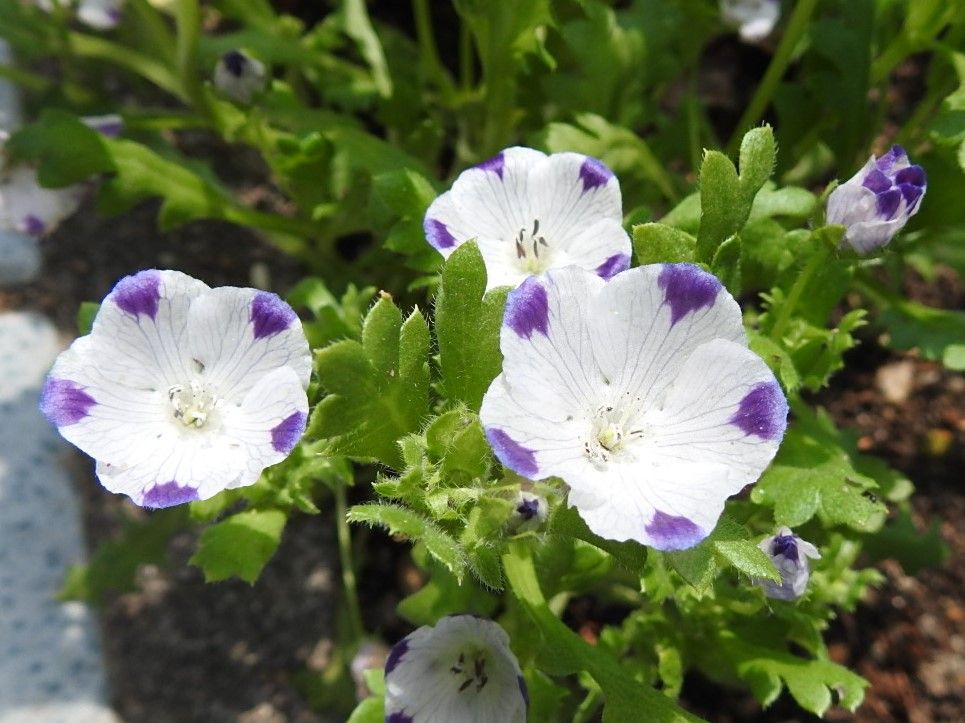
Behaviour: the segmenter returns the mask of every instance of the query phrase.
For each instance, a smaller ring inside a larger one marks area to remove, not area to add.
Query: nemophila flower
[[[767,37],[773,30],[780,16],[780,0],[720,0],[721,15],[725,24],[737,28],[741,38],[747,42],[757,42]]]
[[[546,499],[534,493],[526,491],[520,491],[516,497],[511,525],[518,531],[527,531],[539,529],[546,520],[548,515],[548,505]]]
[[[489,288],[518,285],[528,276],[553,268],[575,265],[595,271],[601,277],[608,278],[629,267],[631,241],[622,226],[622,204],[619,182],[610,169],[597,159],[574,153],[545,154],[529,148],[513,147],[505,150],[489,160],[460,174],[450,190],[439,196],[428,208],[424,221],[424,229],[428,242],[446,257],[458,246],[471,239],[475,240],[485,261]]]
[[[756,480],[774,456],[785,431],[788,406],[781,389],[765,363],[748,349],[739,307],[717,278],[690,264],[648,265],[625,271],[608,282],[575,266],[528,279],[508,296],[501,336],[503,369],[485,394],[480,415],[493,451],[505,466],[532,480],[559,477],[569,485],[569,500],[593,531],[607,539],[636,541],[663,550],[687,549],[706,537],[715,526],[727,498]]]
[[[36,0],[36,5],[45,12],[52,12],[55,6],[76,7],[76,15],[79,21],[88,26],[98,30],[108,30],[114,28],[121,22],[124,0],[79,0],[75,3],[68,0]]]
[[[867,254],[886,245],[918,210],[927,187],[926,174],[921,166],[910,164],[907,154],[901,146],[893,145],[889,152],[878,158],[872,156],[861,170],[850,179],[836,188],[830,195],[827,202],[827,222],[833,224],[840,224],[847,227],[845,242],[860,254]]]
[[[759,548],[770,557],[781,576],[782,582],[778,584],[769,580],[761,580],[757,583],[762,585],[767,596],[772,598],[790,601],[798,600],[805,592],[810,575],[808,558],[820,559],[821,555],[813,544],[805,541],[796,535],[787,527],[781,527],[776,535],[766,538],[759,544]]]
[[[214,85],[217,90],[229,98],[241,104],[249,104],[256,93],[264,89],[267,77],[265,65],[242,50],[231,50],[222,55],[215,68],[214,75]]]
[[[295,312],[276,295],[253,289],[226,287],[214,289],[180,272],[149,270],[121,279],[101,305],[89,335],[77,339],[55,362],[42,393],[40,408],[66,439],[97,460],[96,473],[106,489],[128,495],[140,506],[159,508],[210,497],[223,490],[253,484],[264,469],[286,458],[304,431],[308,409],[306,391],[312,362],[308,344]]]
[[[404,638],[392,648],[385,665],[385,712],[388,723],[525,723],[528,706],[528,693],[518,662],[509,647],[509,638],[503,629],[492,621],[469,615],[443,617],[435,626],[423,626]]]

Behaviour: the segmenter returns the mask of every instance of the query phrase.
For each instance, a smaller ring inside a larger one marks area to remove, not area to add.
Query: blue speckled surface
[[[104,723],[117,720],[105,705],[104,671],[95,622],[89,610],[80,603],[61,603],[54,599],[68,565],[82,560],[85,553],[77,504],[63,461],[68,448],[38,412],[37,402],[44,375],[60,348],[53,324],[37,315],[18,312],[0,313],[0,530],[0,723]]]

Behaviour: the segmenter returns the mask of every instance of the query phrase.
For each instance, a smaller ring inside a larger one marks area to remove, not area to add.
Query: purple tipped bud
[[[546,521],[548,514],[548,504],[545,498],[528,491],[520,491],[515,501],[515,506],[512,524],[517,531],[530,531],[538,529]]]
[[[214,85],[217,90],[229,98],[241,104],[248,104],[257,93],[263,90],[266,84],[267,74],[265,65],[242,50],[232,50],[223,54],[215,68],[214,77]]]
[[[805,592],[810,575],[808,558],[817,559],[821,557],[815,546],[803,540],[786,527],[782,527],[776,535],[766,538],[759,544],[759,548],[769,556],[783,579],[780,584],[767,580],[756,580],[757,584],[762,586],[766,595],[771,598],[792,601],[799,599]]]
[[[834,190],[828,198],[827,209],[827,223],[844,225],[847,229],[844,241],[860,254],[868,254],[886,245],[918,210],[927,186],[926,172],[919,166],[910,164],[907,154],[901,146],[896,145],[879,158],[872,157],[857,174]]]

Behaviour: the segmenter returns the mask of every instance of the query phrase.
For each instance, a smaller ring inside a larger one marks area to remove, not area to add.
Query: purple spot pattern
[[[612,171],[601,161],[595,158],[590,157],[586,157],[581,166],[579,172],[580,179],[582,180],[584,194],[594,188],[605,185],[614,175]]]
[[[617,274],[625,270],[629,267],[630,257],[626,254],[616,254],[609,257],[595,269],[595,273],[603,279],[608,280]]]
[[[397,666],[409,649],[408,642],[408,638],[404,638],[396,643],[390,651],[385,663],[384,669],[385,675],[389,675]]]
[[[121,279],[114,287],[109,297],[117,306],[127,313],[137,318],[141,313],[155,320],[157,314],[160,297],[160,285],[161,281],[160,272],[153,270],[147,270]]]
[[[524,700],[527,711],[529,710],[530,702],[527,685],[522,675],[517,675],[517,681],[520,692]]]
[[[298,317],[293,309],[277,295],[269,292],[260,291],[256,294],[251,304],[250,319],[254,328],[254,339],[260,339],[272,336],[281,332],[290,327]]]
[[[901,200],[905,200],[905,213],[909,216],[917,210],[917,206],[927,187],[927,179],[923,167],[915,165],[908,166],[895,170],[898,163],[907,163],[907,154],[901,146],[895,145],[890,151],[877,159],[874,166],[861,181],[861,185],[875,194],[877,221],[891,221],[898,217],[901,211]]]
[[[771,554],[776,556],[779,555],[784,557],[789,560],[798,560],[799,558],[795,535],[776,535],[771,544]]]
[[[646,532],[654,541],[653,547],[657,549],[667,551],[687,549],[695,545],[706,536],[704,532],[690,520],[684,517],[670,515],[658,510],[649,524],[645,525]]]
[[[188,486],[179,486],[175,480],[161,484],[157,484],[146,491],[143,496],[141,506],[148,508],[165,508],[197,500],[198,494],[196,489]]]
[[[756,384],[741,400],[737,410],[728,421],[739,428],[747,435],[752,435],[765,440],[776,440],[781,438],[785,432],[788,410],[787,401],[778,384],[774,380]]]
[[[671,308],[671,325],[675,325],[683,317],[702,308],[713,306],[722,286],[721,282],[713,275],[702,270],[695,265],[686,263],[664,264],[658,278],[658,285],[664,291],[665,301]]]
[[[454,247],[456,244],[456,240],[445,224],[436,219],[425,217],[423,226],[428,243],[440,251]]]
[[[501,180],[503,176],[505,165],[505,159],[504,155],[501,151],[499,154],[477,165],[476,168],[488,172],[495,173]]]
[[[291,451],[304,432],[308,415],[302,412],[294,412],[283,420],[271,430],[271,434],[272,446],[277,452],[286,454]]]
[[[530,520],[538,516],[540,501],[537,499],[526,499],[519,504],[516,509],[517,514],[525,520]]]
[[[32,214],[28,214],[22,218],[20,225],[20,230],[24,233],[28,235],[37,237],[42,236],[45,232],[47,227],[43,220]]]
[[[227,70],[233,75],[240,78],[244,72],[248,63],[247,57],[241,52],[237,50],[231,50],[223,54],[222,58],[222,62]]]
[[[487,428],[485,431],[487,439],[495,454],[502,464],[527,478],[534,479],[540,473],[535,457],[535,452],[523,446],[511,438],[505,431],[495,428]]]
[[[386,719],[386,723],[413,723],[413,718],[407,715],[403,712],[394,712],[387,715]]]
[[[63,379],[47,378],[41,394],[39,406],[41,411],[50,422],[58,427],[67,426],[78,422],[88,416],[90,409],[96,404],[96,400],[84,391],[80,385],[70,380]]]
[[[547,337],[549,328],[548,309],[548,299],[546,290],[535,277],[530,276],[523,283],[509,294],[504,315],[504,325],[510,327],[518,336],[529,339],[537,331]]]

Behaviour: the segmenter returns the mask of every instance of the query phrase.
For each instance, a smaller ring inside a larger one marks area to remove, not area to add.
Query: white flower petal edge
[[[761,541],[759,548],[769,556],[780,574],[783,582],[777,584],[769,580],[761,580],[757,581],[763,588],[766,595],[771,598],[792,601],[799,599],[806,590],[810,575],[809,559],[820,559],[821,555],[815,546],[793,533],[791,529],[785,526],[780,528],[776,534]]]
[[[149,270],[122,279],[105,299],[95,319],[91,334],[75,341],[55,362],[43,390],[40,408],[66,439],[97,460],[97,476],[108,490],[126,494],[145,507],[163,507],[212,496],[225,489],[253,484],[264,469],[287,458],[305,429],[308,409],[306,390],[311,366],[310,349],[295,312],[276,295],[261,291],[228,287],[213,289],[181,272]]]
[[[492,621],[470,615],[444,617],[434,626],[423,626],[399,641],[391,650],[385,664],[385,723],[525,723],[528,709],[528,692],[517,660],[509,647],[509,638],[500,626]]]
[[[460,174],[449,191],[442,194],[430,206],[423,221],[427,241],[446,257],[460,245],[473,238],[477,242],[486,264],[489,288],[518,285],[529,276],[573,264],[594,271],[602,278],[609,278],[629,266],[631,245],[629,237],[622,225],[622,205],[619,182],[610,169],[597,159],[574,153],[544,154],[529,148],[513,147],[504,150],[491,159]]]
[[[509,295],[501,335],[503,370],[485,394],[480,415],[494,453],[505,466],[532,480],[559,477],[570,486],[569,500],[594,532],[608,539],[634,540],[661,550],[685,549],[705,538],[714,528],[727,498],[756,480],[774,456],[786,428],[787,404],[780,387],[765,363],[747,348],[739,307],[716,277],[688,263],[644,266],[623,272],[608,283],[577,267],[551,271],[542,277],[529,279]]]
[[[780,16],[781,5],[779,0],[721,0],[720,5],[722,18],[725,23],[739,29],[739,33],[744,42],[753,43],[762,40],[771,34]]]
[[[59,188],[45,188],[40,186],[35,169],[28,166],[17,166],[3,171],[0,181],[0,228],[19,232],[30,236],[39,237],[50,233],[65,219],[73,214],[79,207],[87,190],[82,184]]]

